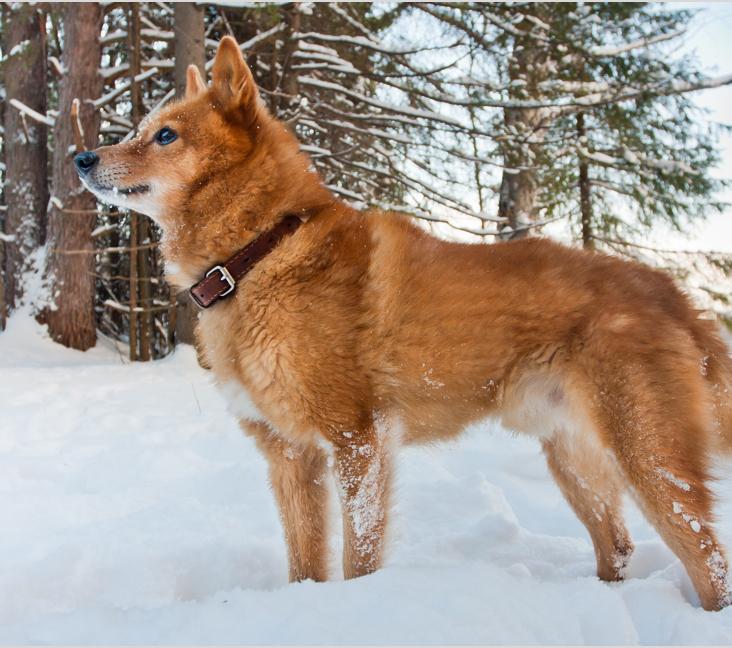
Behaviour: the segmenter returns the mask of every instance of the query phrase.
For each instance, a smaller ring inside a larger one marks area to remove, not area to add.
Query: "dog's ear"
[[[199,69],[196,65],[191,64],[187,67],[186,78],[186,83],[185,98],[190,99],[194,98],[206,92],[207,88],[206,83]]]
[[[214,62],[212,73],[212,87],[222,105],[227,112],[234,112],[249,119],[253,119],[258,111],[259,93],[252,74],[234,38],[226,35],[220,42]]]

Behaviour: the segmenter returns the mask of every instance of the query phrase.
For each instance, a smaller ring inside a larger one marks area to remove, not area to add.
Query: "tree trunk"
[[[5,291],[5,282],[3,269],[4,265],[5,251],[5,243],[0,239],[0,332],[6,329],[6,314]]]
[[[52,192],[48,213],[47,256],[44,276],[48,294],[39,319],[47,323],[51,338],[69,347],[86,350],[96,343],[96,331],[93,306],[95,286],[92,274],[94,245],[91,235],[96,219],[96,202],[93,196],[82,188],[73,165],[74,138],[70,114],[74,97],[80,100],[80,120],[84,130],[86,148],[97,148],[100,114],[86,101],[98,98],[102,91],[103,83],[98,71],[101,57],[100,33],[103,13],[99,3],[68,3],[63,6],[64,36],[63,66],[65,73],[60,85],[59,112],[54,128],[54,142]]]
[[[534,169],[523,170],[514,173],[504,168],[500,187],[498,216],[506,221],[499,225],[501,239],[514,239],[526,237],[530,231],[524,227],[536,219],[537,183]],[[504,165],[511,168],[523,166],[524,162],[507,153],[504,157]]]
[[[138,358],[138,314],[137,310],[138,306],[137,291],[138,275],[138,263],[139,259],[133,248],[130,253],[129,268],[129,289],[130,293],[129,302],[129,355],[130,361],[136,361]],[[132,212],[130,215],[130,249],[135,247],[138,239],[138,229],[139,221],[138,214]]]
[[[298,82],[298,71],[291,69],[295,62],[293,54],[297,51],[298,41],[293,35],[301,30],[301,13],[298,3],[292,2],[281,6],[281,14],[286,26],[281,64],[282,68],[282,72],[281,91],[287,95],[285,99],[287,103],[286,107],[297,101],[297,96],[299,91]]]
[[[524,227],[536,220],[538,215],[537,200],[538,195],[537,158],[541,152],[541,144],[548,126],[544,123],[547,110],[540,108],[504,108],[504,121],[508,138],[502,142],[504,168],[499,196],[499,217],[506,219],[506,223],[498,227],[504,231],[499,238],[507,239],[524,238],[530,231]],[[508,74],[513,86],[508,96],[514,100],[531,99],[537,97],[537,86],[546,74],[546,50],[531,38],[517,35],[508,67]],[[550,10],[537,3],[526,7],[525,13],[549,20],[543,13]]]
[[[543,117],[539,109],[522,109],[506,108],[505,113],[505,121],[508,132],[517,133],[522,140],[504,143],[503,159],[504,167],[499,196],[498,217],[505,219],[505,224],[499,225],[499,230],[506,230],[500,236],[504,239],[524,238],[530,230],[521,228],[536,220],[538,187],[535,162],[536,156],[539,152],[541,132],[539,128]]]
[[[579,156],[579,181],[582,237],[582,241],[584,249],[590,249],[594,248],[594,242],[592,230],[592,210],[590,188],[588,163],[586,158]],[[578,112],[576,118],[578,141],[584,142],[586,136],[586,132],[583,112]]]
[[[3,241],[0,241],[0,332],[6,329],[6,321],[5,286],[4,275],[2,271],[2,268],[4,264],[4,245]]]
[[[150,361],[151,357],[151,344],[153,337],[153,317],[149,309],[152,304],[150,278],[150,258],[149,249],[136,249],[147,243],[150,235],[150,228],[147,218],[131,212],[130,259],[130,334],[129,338],[130,360]],[[141,33],[140,4],[130,2],[129,41],[132,118],[133,125],[137,126],[143,117],[144,109],[141,85],[134,80],[141,71]],[[138,306],[142,308],[141,314],[135,311]]]
[[[181,97],[185,95],[186,77],[186,72],[188,65],[193,64],[197,66],[205,79],[205,30],[203,8],[192,3],[181,2],[174,4],[175,38],[175,74],[176,96]],[[177,311],[175,321],[176,342],[196,345],[195,331],[198,315],[198,309],[190,297],[187,290],[183,290],[176,297]]]
[[[183,97],[185,93],[187,68],[191,63],[197,66],[205,79],[205,36],[204,13],[202,7],[193,3],[185,2],[175,2],[174,7],[175,63],[175,79],[176,97]]]
[[[475,158],[473,165],[473,176],[477,192],[478,202],[478,206],[480,214],[485,214],[485,202],[484,198],[485,190],[481,177],[481,172],[482,164],[478,161],[479,155],[478,140],[475,134],[471,134],[472,153]],[[473,130],[477,129],[477,123],[475,111],[472,107],[470,110],[471,125]],[[481,217],[481,229],[485,229],[487,225],[487,221]],[[485,238],[484,234],[481,238]]]
[[[46,211],[48,202],[47,176],[47,126],[24,115],[7,103],[4,118],[6,175],[5,180],[5,197],[7,208],[4,225],[4,233],[13,238],[5,244],[4,264],[5,276],[5,309],[13,310],[22,296],[22,274],[32,267],[33,253],[43,241],[45,234]],[[46,84],[45,17],[37,5],[15,3],[7,11],[5,18],[4,50],[8,56],[4,65],[6,100],[16,99],[41,114],[46,114]]]

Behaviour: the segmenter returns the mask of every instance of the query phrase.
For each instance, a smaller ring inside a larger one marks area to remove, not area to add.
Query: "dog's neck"
[[[207,206],[201,207],[193,203],[187,214],[187,226],[172,228],[163,227],[161,246],[168,279],[181,289],[186,289],[198,281],[212,267],[226,261],[258,237],[272,229],[287,215],[295,215],[305,223],[317,217],[318,213],[337,203],[337,199],[319,181],[315,187],[311,186],[296,200],[291,191],[272,192],[267,201],[263,195],[249,195],[237,193],[230,202],[214,212]]]

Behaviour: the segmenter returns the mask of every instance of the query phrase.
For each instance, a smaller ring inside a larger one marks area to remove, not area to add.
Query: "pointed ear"
[[[251,112],[252,116],[256,112],[259,95],[257,87],[251,72],[242,55],[241,51],[233,37],[225,36],[220,42],[214,62],[212,73],[212,87],[226,110],[238,109],[244,112]]]
[[[188,66],[186,74],[186,85],[185,98],[190,99],[194,98],[206,92],[207,88],[206,83],[198,67],[192,64]]]

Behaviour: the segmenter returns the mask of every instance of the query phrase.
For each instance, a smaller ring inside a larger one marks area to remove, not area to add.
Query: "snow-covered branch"
[[[119,86],[108,93],[97,99],[92,102],[95,108],[98,109],[108,104],[122,94],[129,90],[133,83],[139,83],[153,76],[159,72],[158,67],[154,67],[135,76],[133,80],[126,81]]]
[[[732,73],[694,82],[680,79],[671,79],[644,87],[638,88],[621,88],[610,93],[598,93],[576,98],[574,101],[555,107],[551,112],[551,117],[569,114],[585,109],[631,100],[644,95],[659,97],[680,94],[719,87],[732,84]]]
[[[641,48],[646,48],[654,44],[674,39],[684,35],[687,31],[683,29],[650,37],[641,38],[631,42],[614,46],[602,46],[589,49],[588,53],[593,56],[598,57],[612,57],[630,51]]]
[[[331,42],[363,47],[379,53],[393,56],[415,54],[423,52],[430,49],[444,49],[454,47],[455,45],[442,46],[438,47],[423,47],[405,50],[399,50],[391,48],[365,37],[359,36],[352,36],[337,34],[324,34],[313,32],[296,32],[292,37],[304,40],[314,40],[326,42]]]
[[[431,111],[414,109],[408,106],[393,106],[380,101],[372,97],[357,92],[338,84],[313,78],[314,77],[298,76],[299,83],[333,91],[345,95],[363,102],[374,107],[390,112],[397,113],[416,119],[421,119],[435,121],[460,127],[464,126],[461,120]]]

